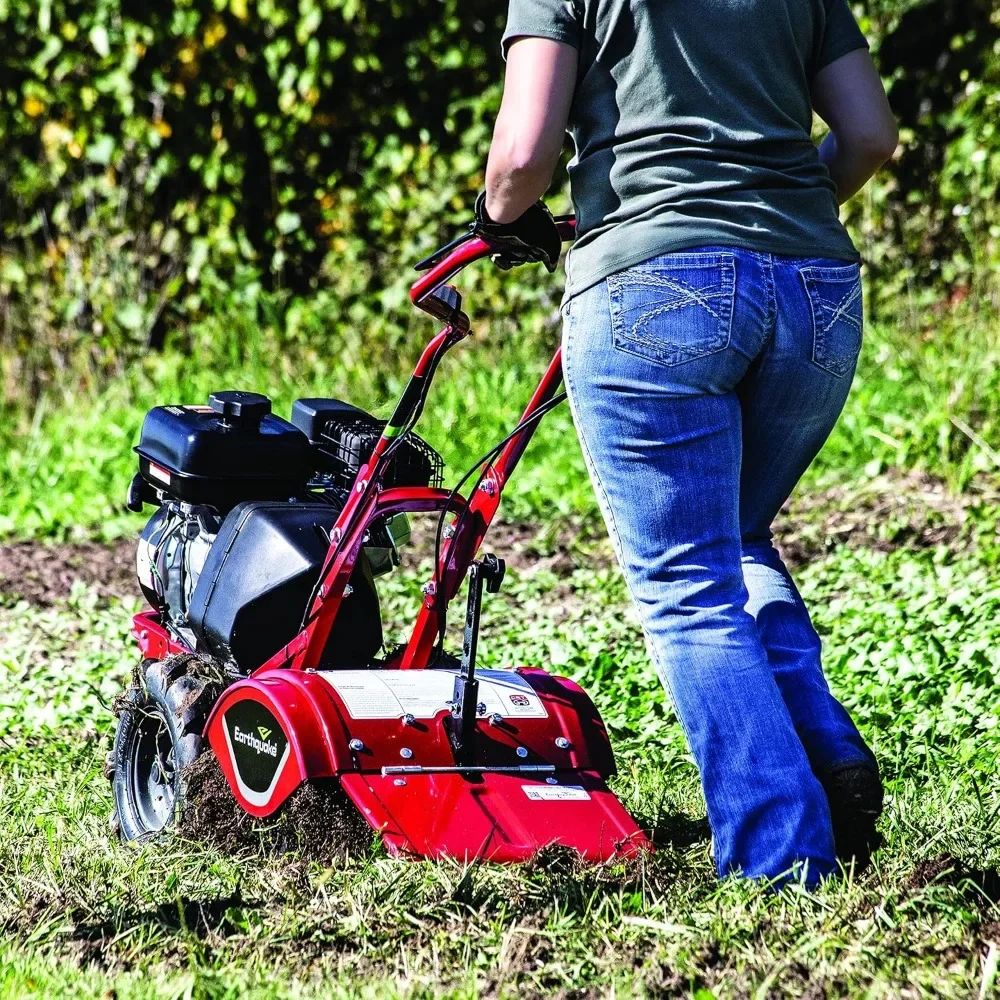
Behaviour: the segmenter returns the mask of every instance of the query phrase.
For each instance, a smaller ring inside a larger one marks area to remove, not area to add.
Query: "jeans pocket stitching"
[[[843,378],[853,370],[861,351],[863,335],[863,288],[858,265],[834,268],[810,267],[801,269],[800,273],[810,309],[813,328],[812,362],[821,369],[838,378]],[[856,345],[848,353],[836,352],[830,343],[830,335],[839,322],[845,324],[857,333]],[[831,285],[850,285],[849,291],[835,303],[823,294],[822,284]],[[861,304],[862,316],[858,317],[850,310],[857,304]]]
[[[719,291],[705,291],[698,289],[679,279],[671,279],[666,275],[639,272],[630,276],[629,284],[633,286],[640,285],[653,288],[666,288],[679,293],[682,297],[674,302],[656,309],[641,318],[644,319],[690,305],[699,305],[721,323],[723,318],[711,308],[708,300],[715,298],[724,298],[726,294],[724,282]],[[633,325],[633,332],[638,324]]]
[[[658,264],[657,273],[636,269],[610,276],[607,280],[610,295],[613,343],[616,349],[659,365],[673,366],[700,359],[726,349],[730,345],[735,301],[735,258],[727,255],[715,255],[711,258],[678,260],[674,270],[715,270],[719,279],[715,284],[699,289],[680,279],[666,274],[667,266]],[[699,347],[645,336],[638,329],[654,318],[688,307],[693,307],[704,311],[719,323],[715,335]],[[649,307],[628,329],[624,316],[623,295],[628,289],[637,286],[670,290],[682,297],[662,305]],[[716,309],[712,307],[711,300],[720,300]]]
[[[851,292],[842,300],[833,313],[829,323],[824,328],[823,333],[829,333],[837,322],[843,320],[856,329],[862,331],[862,323],[853,315],[846,311],[861,297],[862,288],[860,278],[853,286]]]

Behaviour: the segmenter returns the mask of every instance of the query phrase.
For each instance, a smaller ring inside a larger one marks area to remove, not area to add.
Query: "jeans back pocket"
[[[861,350],[863,325],[863,295],[859,265],[831,267],[810,266],[800,269],[811,309],[813,324],[813,363],[839,378],[853,373]]]
[[[734,254],[714,253],[673,253],[612,275],[607,278],[614,347],[662,365],[677,365],[718,352],[729,346],[735,297],[736,271]]]

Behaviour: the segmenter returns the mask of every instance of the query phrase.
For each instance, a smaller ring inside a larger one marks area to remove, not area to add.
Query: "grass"
[[[958,549],[840,547],[801,574],[828,646],[831,683],[872,738],[889,781],[884,845],[873,871],[807,895],[793,889],[776,897],[753,885],[714,881],[696,774],[642,650],[641,637],[600,542],[575,550],[570,573],[514,571],[507,590],[488,609],[484,655],[491,664],[541,662],[587,684],[612,731],[621,768],[616,790],[656,832],[660,851],[641,867],[582,871],[561,863],[519,869],[394,861],[376,846],[351,860],[269,855],[265,848],[235,858],[177,839],[138,848],[115,844],[108,835],[109,792],[100,772],[112,720],[107,707],[130,669],[126,603],[101,604],[79,584],[65,607],[44,610],[21,603],[0,609],[0,690],[14,694],[0,701],[0,920],[0,996],[159,996],[606,996],[827,996],[974,996],[996,973],[986,961],[1000,943],[1000,852],[995,691],[1000,595],[989,587],[994,523],[984,516]],[[396,582],[389,604],[399,607],[419,576]],[[801,516],[806,526],[825,514],[822,508]]]
[[[244,388],[269,393],[278,412],[286,415],[295,397],[338,395],[386,416],[402,388],[412,359],[393,357],[378,365],[345,341],[340,355],[334,336],[329,351],[303,350],[293,358],[278,353],[262,334],[246,332],[238,358],[162,356],[150,358],[101,390],[86,389],[68,377],[29,408],[21,402],[0,404],[0,536],[66,538],[131,536],[141,522],[123,511],[125,491],[135,471],[134,445],[146,410],[167,402],[204,402],[216,388]],[[912,321],[905,326],[881,325],[869,328],[858,381],[837,431],[807,476],[804,487],[868,478],[890,469],[925,469],[961,493],[980,475],[1000,472],[1000,313],[966,304],[961,309]],[[514,426],[549,358],[507,325],[457,347],[442,365],[419,431],[441,451],[454,478]],[[561,519],[597,519],[597,510],[565,406],[546,417],[527,460],[505,496],[505,513],[515,520],[549,523]],[[549,350],[556,349],[557,330],[548,333]]]
[[[9,600],[0,606],[0,997],[659,997],[994,997],[1000,951],[1000,728],[996,710],[1000,661],[1000,589],[997,582],[998,352],[995,323],[969,314],[904,331],[876,328],[844,422],[806,481],[783,531],[824,641],[829,679],[876,748],[887,780],[884,844],[871,871],[831,883],[813,894],[714,880],[697,776],[653,671],[599,526],[566,412],[553,414],[534,444],[505,510],[511,519],[536,525],[535,559],[519,559],[501,595],[487,604],[483,651],[486,664],[537,663],[580,680],[597,701],[611,732],[620,768],[615,790],[654,832],[659,851],[640,865],[581,870],[557,856],[520,869],[393,861],[376,844],[348,859],[271,854],[266,845],[233,857],[175,837],[137,848],[113,843],[106,827],[111,798],[101,771],[112,721],[109,706],[132,665],[128,601],[104,600],[80,581],[53,608]],[[344,391],[356,400],[384,408],[400,384],[356,366],[311,364],[302,377],[267,360],[263,354],[216,374],[169,357],[142,367],[97,395],[66,389],[31,413],[13,410],[0,431],[0,532],[55,540],[129,533],[135,526],[118,502],[134,466],[129,451],[145,408],[157,402],[200,399],[221,385],[263,388],[284,407],[297,394]],[[448,363],[425,430],[456,472],[513,421],[543,361],[514,344]],[[400,616],[427,569],[397,575],[385,588],[390,617]]]

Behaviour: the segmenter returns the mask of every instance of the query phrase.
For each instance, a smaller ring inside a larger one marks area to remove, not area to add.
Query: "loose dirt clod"
[[[374,834],[334,778],[308,782],[297,789],[277,814],[266,819],[253,818],[238,806],[213,752],[206,752],[185,771],[186,788],[184,813],[177,828],[178,834],[187,839],[208,844],[226,853],[260,852],[275,855],[298,851],[310,859],[325,861],[335,857],[354,856],[368,852]]]
[[[134,597],[140,592],[135,577],[135,541],[123,539],[113,544],[93,542],[58,545],[29,541],[0,544],[0,598],[22,599],[39,606],[52,606],[64,602],[75,581],[81,581],[103,599]]]

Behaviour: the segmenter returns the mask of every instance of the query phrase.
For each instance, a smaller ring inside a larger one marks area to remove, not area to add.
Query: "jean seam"
[[[768,261],[764,269],[767,293],[767,327],[768,331],[765,342],[774,340],[777,324],[777,299],[774,272],[774,262],[773,258]]]

